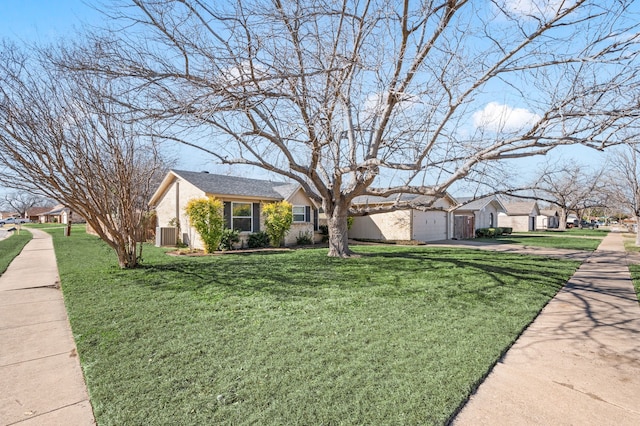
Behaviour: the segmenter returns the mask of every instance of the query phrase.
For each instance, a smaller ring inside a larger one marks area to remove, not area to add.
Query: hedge
[[[512,227],[496,227],[494,228],[480,228],[476,230],[476,237],[481,238],[494,238],[498,236],[504,235],[508,235],[512,233]]]

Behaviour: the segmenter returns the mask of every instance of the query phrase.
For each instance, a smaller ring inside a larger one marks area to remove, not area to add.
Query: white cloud
[[[473,114],[473,121],[476,128],[497,132],[511,132],[521,130],[526,127],[531,125],[541,118],[540,116],[523,108],[513,108],[507,105],[500,104],[496,102],[491,102],[485,106],[483,110],[478,111]]]
[[[364,104],[364,109],[365,117],[369,119],[381,114],[387,103],[388,97],[388,93],[371,93],[366,97]],[[398,98],[398,102],[395,107],[395,111],[406,111],[419,105],[422,103],[419,97],[408,93],[395,93]]]
[[[512,13],[525,16],[530,16],[547,17],[554,16],[566,0],[504,0],[504,9]]]

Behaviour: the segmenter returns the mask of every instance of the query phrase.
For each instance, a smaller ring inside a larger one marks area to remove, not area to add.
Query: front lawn
[[[70,237],[54,236],[62,286],[98,425],[214,424],[219,425],[284,425],[445,424],[519,334],[574,272],[579,263],[538,257],[449,248],[358,246],[361,258],[345,260],[328,258],[326,249],[308,249],[288,252],[198,257],[170,257],[157,248],[144,246],[145,267],[129,271],[119,270],[112,252],[96,238],[77,232]]]
[[[14,232],[11,236],[0,241],[0,275],[5,272],[9,265],[17,255],[21,252],[24,247],[32,238],[32,234],[30,232],[22,231],[20,233]]]
[[[552,248],[564,249],[593,251],[598,247],[602,240],[606,235],[606,231],[590,230],[578,230],[586,232],[576,232],[571,230],[564,232],[559,231],[539,233],[516,233],[509,235],[505,235],[494,238],[475,239],[478,241],[482,241],[505,244],[517,244],[526,246]]]

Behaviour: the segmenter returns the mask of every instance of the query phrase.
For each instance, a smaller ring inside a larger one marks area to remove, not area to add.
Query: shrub
[[[220,246],[224,225],[223,206],[223,202],[212,197],[202,198],[190,200],[187,204],[185,210],[190,222],[203,241],[205,252],[210,253],[216,250]]]
[[[304,233],[300,232],[296,240],[297,245],[309,245],[313,244],[313,235],[309,232],[308,231]]]
[[[503,234],[510,235],[512,234],[513,228],[511,227],[504,227],[502,228],[503,230]]]
[[[280,202],[268,203],[263,206],[262,211],[263,215],[265,218],[265,227],[271,243],[274,247],[279,247],[284,241],[284,237],[291,227],[293,219],[292,205],[286,201],[282,201]]]
[[[219,246],[221,250],[234,250],[234,244],[240,242],[239,234],[239,230],[233,230],[228,228],[224,228],[221,235],[221,240]]]
[[[498,227],[496,228],[480,228],[476,230],[476,237],[481,238],[494,238],[497,236],[503,235],[505,232],[505,228]]]
[[[249,235],[247,243],[249,248],[261,248],[269,246],[269,237],[267,233],[263,231],[253,233]]]

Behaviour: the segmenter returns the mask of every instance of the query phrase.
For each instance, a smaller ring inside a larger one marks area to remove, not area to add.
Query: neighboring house
[[[580,221],[577,215],[572,213],[571,213],[567,215],[567,222],[566,226],[569,228],[576,227],[578,226]]]
[[[6,219],[12,217],[17,217],[20,215],[16,212],[12,212],[0,211],[0,219]]]
[[[557,229],[559,226],[559,212],[555,209],[540,209],[540,215],[537,216],[536,223],[536,229]]]
[[[61,204],[59,204],[45,212],[39,215],[39,222],[44,223],[59,223],[66,224],[70,223],[71,219],[71,213],[70,209]]]
[[[454,210],[453,239],[465,239],[474,238],[476,230],[482,228],[493,228],[498,226],[498,214],[506,212],[506,208],[498,198],[494,196],[490,196],[474,199],[470,197],[458,197],[456,198],[462,205]]]
[[[505,204],[506,212],[498,214],[498,227],[511,227],[514,232],[524,232],[536,230],[536,219],[541,214],[536,201],[526,201],[524,202],[520,202]]]
[[[29,209],[28,209],[26,213],[26,217],[32,222],[36,223],[41,221],[41,217],[52,209],[51,207],[33,207]]]
[[[452,234],[452,217],[451,209],[459,203],[452,197],[448,195],[438,200],[426,211],[414,208],[354,217],[354,221],[349,233],[349,238],[385,241],[393,240],[406,241],[411,240],[429,242],[450,239]],[[371,207],[391,205],[397,201],[397,195],[387,197],[365,196],[356,197],[352,203],[354,207]],[[433,199],[429,197],[404,193],[400,200],[410,202],[416,205],[425,204]]]
[[[262,214],[262,203],[287,201],[293,205],[293,224],[285,239],[285,245],[293,245],[300,234],[310,234],[312,239],[317,226],[318,214],[313,203],[299,184],[211,174],[207,172],[196,172],[177,170],[170,170],[148,203],[155,208],[159,228],[175,226],[177,221],[180,225],[180,240],[194,248],[203,248],[202,241],[188,221],[185,211],[186,206],[189,200],[211,196],[224,202],[225,227],[239,231],[244,245],[249,234],[264,230],[264,218]]]

